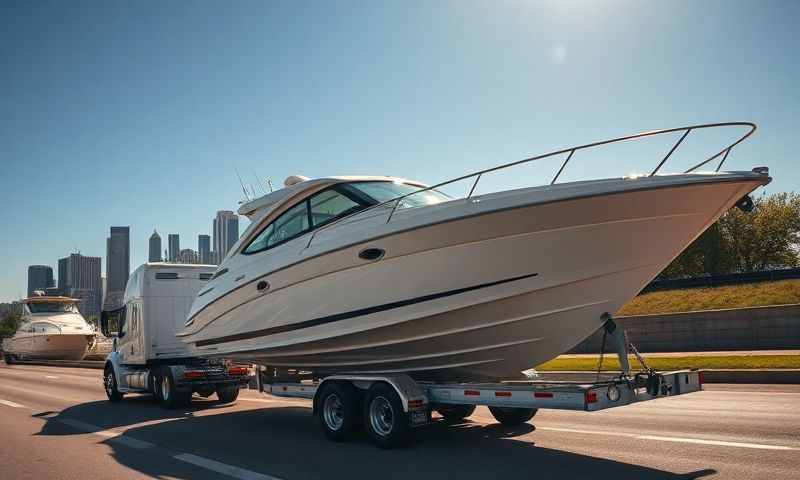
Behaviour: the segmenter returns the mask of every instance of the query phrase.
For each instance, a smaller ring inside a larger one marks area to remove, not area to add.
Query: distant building
[[[231,211],[224,210],[218,211],[216,217],[213,221],[213,235],[215,258],[215,263],[221,263],[223,259],[239,238],[239,217]]]
[[[198,264],[198,253],[191,249],[184,249],[179,252],[177,260],[178,263],[191,264]]]
[[[80,254],[73,254],[59,260],[59,270],[58,274],[59,282],[58,288],[61,294],[82,300],[78,305],[78,309],[84,317],[99,316],[103,305],[103,292],[101,274],[101,258],[84,256]]]
[[[198,236],[198,259],[199,263],[204,264],[211,264],[213,261],[211,253],[211,243],[209,235],[202,234]]]
[[[178,260],[178,256],[180,252],[179,234],[168,234],[168,262],[175,262]]]
[[[161,256],[161,238],[159,234],[154,230],[153,234],[149,237],[149,253],[148,262],[158,262],[162,261]]]
[[[54,286],[53,270],[50,266],[42,265],[32,265],[28,267],[28,289],[27,291],[28,297],[32,296],[34,291],[38,290],[45,291],[46,289]]]
[[[107,239],[106,280],[105,305],[118,306],[122,304],[125,289],[130,272],[130,228],[126,226],[124,227],[116,227],[112,226],[110,229],[110,235]]]

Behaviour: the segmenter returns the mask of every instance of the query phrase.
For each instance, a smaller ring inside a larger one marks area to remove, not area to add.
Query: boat
[[[262,365],[271,369],[320,376],[341,373],[405,373],[418,380],[492,380],[522,378],[520,373],[564,353],[604,325],[610,316],[635,296],[708,227],[731,207],[752,208],[751,191],[772,181],[765,166],[748,171],[719,171],[731,150],[756,130],[754,123],[734,122],[654,131],[563,149],[431,185],[386,175],[317,178],[289,177],[283,188],[242,204],[238,211],[252,222],[194,301],[180,337],[205,355]],[[556,181],[575,154],[600,145],[669,134],[682,136],[650,174],[560,183]],[[743,127],[749,129],[740,139],[683,173],[660,173],[662,167],[691,131],[717,127]],[[475,195],[480,179],[500,169],[559,155],[565,158],[553,180],[546,185]],[[442,187],[465,180],[470,190],[462,199],[442,194]],[[699,170],[718,159],[716,170]]]
[[[7,363],[17,360],[82,360],[90,344],[94,339],[94,332],[77,309],[79,300],[61,296],[46,296],[38,290],[33,296],[22,300],[23,310],[21,321],[14,335],[3,341],[3,350]]]

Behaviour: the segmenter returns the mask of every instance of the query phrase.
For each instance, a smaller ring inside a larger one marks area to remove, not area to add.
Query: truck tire
[[[222,403],[231,403],[235,402],[239,394],[240,389],[238,384],[234,384],[232,385],[225,385],[217,388],[216,392],[219,399]]]
[[[118,402],[123,399],[124,394],[118,390],[118,387],[113,368],[114,367],[110,365],[105,368],[104,373],[104,389],[108,398],[112,402]]]
[[[456,423],[462,421],[471,415],[475,410],[476,406],[472,405],[439,405],[436,410],[444,419],[447,423]]]
[[[191,391],[186,391],[178,390],[170,368],[164,367],[160,372],[156,380],[158,383],[156,387],[157,395],[158,399],[163,407],[172,409],[177,408],[184,407],[190,404],[191,400]]]
[[[535,408],[496,407],[489,407],[490,411],[496,420],[500,423],[507,426],[517,426],[527,422],[539,411]]]
[[[404,411],[400,397],[392,387],[382,382],[376,382],[368,391],[364,400],[363,420],[365,429],[369,437],[376,446],[386,449],[405,445],[409,442],[411,435],[411,429],[408,416]]]
[[[6,365],[10,365],[14,364],[16,359],[14,355],[8,353],[4,353],[4,360],[6,364]]]
[[[325,382],[316,399],[317,405],[316,411],[319,422],[327,438],[333,441],[341,441],[348,440],[359,427],[359,394],[351,384],[342,382],[331,381]]]

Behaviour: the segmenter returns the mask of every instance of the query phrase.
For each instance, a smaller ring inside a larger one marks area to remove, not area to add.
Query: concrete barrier
[[[800,348],[800,304],[689,312],[682,313],[620,317],[615,319],[618,325],[625,329],[631,342],[642,352],[680,352],[738,350],[767,350],[796,349]],[[599,353],[602,339],[602,332],[598,331],[567,353]]]

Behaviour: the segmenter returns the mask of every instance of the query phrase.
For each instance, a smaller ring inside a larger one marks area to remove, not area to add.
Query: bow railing
[[[541,160],[560,155],[567,154],[566,158],[549,184],[554,185],[576,152],[600,146],[679,132],[684,132],[677,141],[660,161],[648,176],[655,176],[692,131],[706,129],[732,127],[747,127],[747,131],[742,136],[713,155],[688,169],[683,173],[690,173],[721,157],[714,171],[718,172],[726,161],[732,149],[752,135],[757,128],[756,124],[749,122],[725,122],[721,123],[704,124],[650,131],[562,149],[512,162],[461,176],[379,203],[340,218],[313,231],[306,246],[308,248],[318,233],[356,215],[388,205],[393,204],[386,221],[390,222],[398,207],[405,198],[429,191],[439,189],[444,186],[475,177],[468,193],[465,198],[471,198],[479,182],[484,175],[519,165]]]

